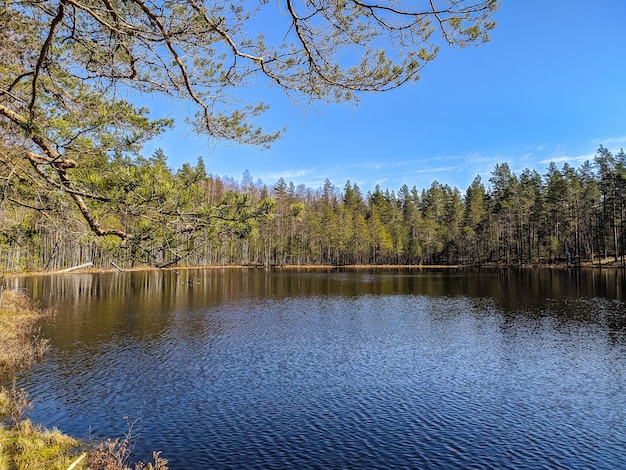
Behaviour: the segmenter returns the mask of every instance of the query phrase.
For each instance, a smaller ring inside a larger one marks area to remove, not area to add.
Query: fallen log
[[[83,264],[68,268],[58,271],[58,273],[64,273],[69,272],[80,269],[85,268],[93,267],[93,263],[92,262],[88,262],[88,263]]]
[[[118,272],[123,272],[124,270],[122,268],[112,261],[111,260],[111,264],[117,271]]]

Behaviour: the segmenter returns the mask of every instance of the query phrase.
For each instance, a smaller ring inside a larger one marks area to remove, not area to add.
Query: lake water
[[[351,270],[308,271],[211,269],[204,270],[62,275],[24,278],[16,281],[45,306],[55,306],[57,314],[43,324],[42,335],[52,340],[46,360],[18,379],[35,404],[31,419],[82,438],[121,437],[127,430],[126,420],[135,421],[135,458],[147,459],[153,450],[162,450],[172,469],[396,468],[549,469],[626,468],[626,278],[616,270],[505,270],[501,271]]]

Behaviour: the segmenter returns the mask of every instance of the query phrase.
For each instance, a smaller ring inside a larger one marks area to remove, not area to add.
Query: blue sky
[[[498,24],[490,42],[481,46],[456,50],[442,48],[437,58],[423,69],[420,81],[413,85],[386,93],[364,96],[358,106],[328,104],[306,109],[291,106],[278,89],[258,88],[259,97],[272,106],[262,121],[267,131],[287,127],[286,135],[270,149],[262,151],[233,144],[210,143],[204,138],[192,137],[182,125],[153,143],[164,149],[174,169],[186,161],[194,163],[201,154],[210,173],[240,180],[245,170],[255,179],[272,186],[279,178],[316,189],[328,178],[340,189],[348,179],[366,192],[379,184],[383,189],[398,190],[403,184],[420,189],[430,186],[434,180],[465,190],[477,174],[486,184],[496,163],[507,162],[516,174],[525,168],[535,168],[543,175],[550,161],[578,166],[586,159],[592,159],[599,144],[615,151],[626,145],[626,0],[503,0],[496,17]]]

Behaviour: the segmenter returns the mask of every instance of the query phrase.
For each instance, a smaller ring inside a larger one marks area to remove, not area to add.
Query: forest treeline
[[[162,150],[147,158],[119,158],[110,162],[106,172],[89,174],[87,182],[102,191],[108,189],[110,197],[93,208],[99,218],[131,235],[125,238],[95,235],[76,206],[48,191],[34,204],[20,203],[20,198],[31,200],[35,189],[24,179],[17,188],[5,189],[0,206],[0,266],[3,271],[52,270],[92,262],[97,267],[150,265],[160,267],[175,265],[283,265],[474,264],[497,263],[517,265],[542,263],[576,265],[608,258],[624,264],[626,237],[626,156],[623,150],[615,154],[601,146],[593,159],[576,168],[566,163],[560,168],[552,162],[543,174],[529,168],[516,175],[507,163],[497,164],[485,183],[478,175],[464,191],[436,181],[423,190],[405,185],[396,190],[376,188],[364,194],[358,185],[349,181],[341,188],[327,180],[322,188],[314,189],[280,180],[271,186],[253,180],[247,172],[241,182],[206,174],[203,161],[171,171]],[[186,213],[196,215],[186,222]]]

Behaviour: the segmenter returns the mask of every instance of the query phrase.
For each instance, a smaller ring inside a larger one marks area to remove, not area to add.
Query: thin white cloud
[[[455,155],[439,155],[439,156],[428,158],[423,159],[423,161],[452,161],[461,159],[465,159],[464,158],[463,156]]]
[[[583,162],[587,160],[593,160],[595,154],[583,154],[585,155],[572,156],[562,155],[564,156],[553,157],[541,160],[537,163],[544,164],[549,164],[552,162],[556,163],[567,162]]]
[[[259,175],[260,179],[265,182],[274,182],[282,178],[288,180],[291,178],[302,178],[307,176],[311,174],[313,170],[307,169],[300,169],[298,170],[288,170],[277,172],[273,172],[263,173]]]
[[[464,159],[466,163],[471,164],[492,164],[499,161],[504,160],[499,156],[489,156],[480,154],[472,153],[474,154],[467,155]],[[533,154],[529,154],[522,157],[523,158],[528,157]]]
[[[602,145],[605,147],[618,145],[622,144],[626,144],[626,134],[625,136],[617,137],[613,137],[602,139],[594,139],[593,142],[596,145]]]
[[[413,161],[390,161],[384,158],[379,161],[358,162],[353,164],[343,165],[337,167],[342,170],[351,169],[357,169],[371,171],[378,171],[386,169],[392,169],[396,168],[403,167],[412,162]]]
[[[463,168],[464,167],[458,166],[449,166],[447,167],[436,167],[420,169],[414,170],[415,173],[433,173],[446,172],[457,171]]]

